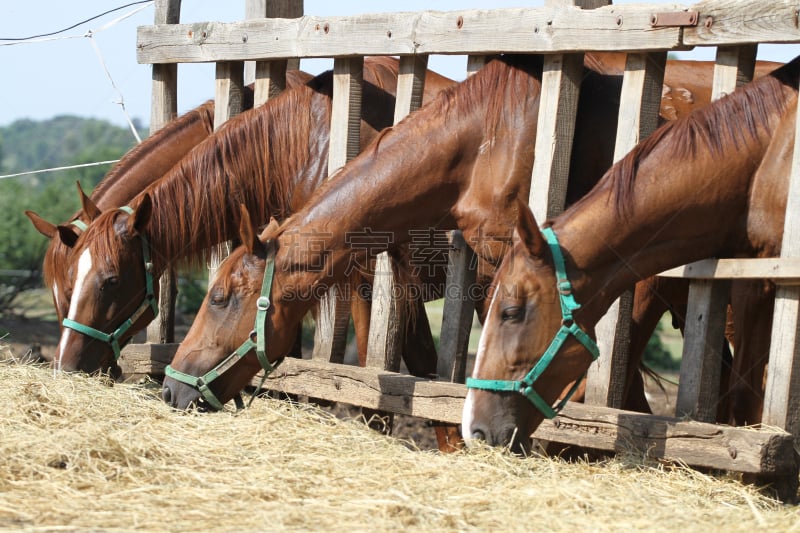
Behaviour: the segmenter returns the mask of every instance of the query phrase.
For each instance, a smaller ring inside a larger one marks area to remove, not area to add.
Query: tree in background
[[[13,302],[22,291],[42,286],[40,268],[48,240],[38,233],[24,214],[24,210],[33,210],[48,220],[59,223],[68,220],[80,207],[75,184],[78,180],[85,191],[91,191],[111,168],[111,164],[42,174],[35,174],[0,180],[0,257],[0,315],[10,311]],[[103,121],[61,116],[42,122],[22,120],[0,129],[0,167],[3,173],[8,173],[118,159],[136,143],[128,130]]]

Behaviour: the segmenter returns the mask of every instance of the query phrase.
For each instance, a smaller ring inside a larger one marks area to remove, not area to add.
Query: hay
[[[257,400],[251,409],[238,413],[199,414],[174,412],[158,399],[154,388],[114,384],[107,380],[76,375],[54,375],[49,369],[0,363],[0,494],[0,529],[23,530],[263,531],[267,530],[362,531],[406,529],[414,531],[492,530],[497,531],[614,531],[636,529],[654,531],[773,528],[783,531],[800,531],[800,509],[786,507],[733,480],[710,477],[681,467],[648,466],[630,457],[591,464],[539,458],[521,460],[497,450],[483,449],[450,455],[417,451],[394,439],[377,434],[357,422],[341,421],[318,409],[272,400]]]

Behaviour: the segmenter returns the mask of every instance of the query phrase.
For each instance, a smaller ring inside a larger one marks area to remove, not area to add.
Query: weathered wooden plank
[[[729,280],[692,280],[690,284],[681,366],[680,385],[676,402],[676,415],[688,416],[701,421],[713,422],[717,418],[723,346],[726,342],[725,331],[731,284]],[[718,50],[712,92],[712,101],[720,98],[751,78],[754,70],[755,46],[743,48],[722,48]]]
[[[795,468],[791,435],[775,430],[757,430],[717,425],[623,411],[604,407],[569,403],[555,420],[545,420],[533,436],[537,438],[609,451],[643,453],[650,457],[684,462],[691,465],[751,473],[784,473]],[[291,394],[309,395],[332,401],[350,403],[374,409],[459,424],[466,388],[460,384],[426,380],[410,376],[344,365],[334,365],[305,360],[286,360],[266,383],[268,388]]]
[[[360,146],[361,93],[363,78],[363,56],[350,58],[339,58],[334,61],[333,90],[328,167],[329,177],[359,153]],[[347,332],[349,321],[349,305],[341,285],[334,285],[322,298],[316,327],[313,355],[313,359],[342,362],[347,341]]]
[[[372,297],[369,335],[366,362],[367,367],[385,370],[398,371],[400,367],[403,334],[405,330],[405,313],[406,303],[401,291],[395,291],[396,281],[391,260],[387,252],[383,252],[376,257]],[[397,297],[396,292],[401,294]]]
[[[583,75],[583,54],[545,56],[544,60],[540,106],[540,110],[549,110],[549,113],[539,113],[535,146],[535,155],[529,199],[529,203],[537,220],[542,221],[561,212],[565,204],[570,160],[581,79]]]
[[[479,70],[484,67],[488,59],[486,55],[468,55],[467,60],[466,75],[468,77],[474,74]]]
[[[136,381],[146,376],[154,377],[163,376],[165,366],[171,362],[178,348],[179,343],[165,343],[159,344],[149,343],[147,344],[130,344],[122,350],[119,362],[125,381]]]
[[[215,132],[229,119],[243,111],[243,91],[244,87],[243,74],[244,63],[238,61],[216,63],[215,80],[215,93],[214,126]],[[209,283],[213,282],[218,266],[230,251],[230,243],[221,243],[210,250],[207,264]]]
[[[767,376],[763,416],[763,423],[783,428],[793,434],[796,442],[800,445],[800,287],[779,286],[776,291],[768,375]],[[800,135],[796,135],[791,170],[791,179],[787,201],[781,252],[781,257],[800,257]],[[800,113],[797,113],[795,131],[800,131]]]
[[[800,30],[798,26],[798,3],[793,0],[709,0],[695,4],[690,8],[699,12],[699,19],[696,27],[687,27],[684,31],[683,40],[686,45],[727,45],[731,44],[796,42],[800,41]]]
[[[441,12],[429,11],[414,13],[384,13],[335,17],[306,16],[299,19],[278,19],[226,23],[202,22],[171,27],[143,26],[137,30],[137,60],[141,63],[186,62],[206,62],[228,60],[280,59],[290,57],[341,57],[366,55],[455,54],[487,54],[503,52],[527,52],[566,53],[587,50],[658,50],[681,49],[681,28],[653,28],[650,23],[654,6],[625,4],[586,10],[573,7],[519,8]],[[658,11],[682,10],[686,7],[678,4],[660,4]]]
[[[658,126],[666,53],[660,52],[647,54],[628,54],[623,79],[614,157],[615,162],[621,159],[640,141],[650,135]],[[628,289],[614,304],[598,323],[595,329],[601,356],[587,371],[586,403],[621,408],[623,404],[628,362],[630,355],[630,333],[633,298],[633,291]]]
[[[476,256],[464,239],[460,231],[452,231],[450,235],[450,248],[448,254],[448,265],[444,305],[437,364],[437,373],[440,378],[455,382],[464,383],[466,376],[467,351],[474,312],[475,303],[469,291],[475,286],[476,276]]]
[[[151,135],[177,116],[177,64],[162,64],[152,66],[152,95],[150,129]],[[172,270],[165,271],[159,280],[159,315],[146,327],[146,336],[147,342],[155,343],[174,342],[175,305],[177,294],[177,284],[175,274]],[[179,24],[180,8],[181,4],[180,0],[160,0],[155,3],[155,24]]]
[[[285,89],[286,79],[287,61],[285,60],[245,62],[244,78],[245,84],[254,83],[254,106],[259,106]],[[247,0],[245,7],[245,19],[276,18],[294,18],[303,16],[303,0]]]
[[[750,45],[718,47],[716,57],[712,90],[712,100],[719,99],[732,92],[738,87],[748,83],[753,80],[757,50],[757,44]]]
[[[800,284],[800,258],[779,258],[725,259],[706,259],[662,272],[660,276],[669,277],[699,279],[753,279],[766,278],[783,285],[795,285]]]
[[[403,335],[406,325],[406,302],[403,290],[396,291],[396,278],[388,252],[383,252],[377,256],[375,264],[375,276],[373,281],[372,302],[366,366],[395,371],[399,370]],[[419,56],[405,56],[400,59],[394,117],[394,124],[398,123],[407,115],[421,106],[428,60],[426,55]]]
[[[718,407],[721,365],[722,343],[726,341],[724,335],[726,317],[725,308],[730,292],[730,281],[694,280],[690,285],[679,383],[680,385],[676,401],[676,416],[688,416],[695,420],[710,422],[715,421]]]
[[[394,124],[398,123],[408,114],[419,109],[422,103],[425,80],[425,76],[427,71],[428,59],[428,55],[418,55],[414,56],[405,56],[400,58],[397,88],[397,94],[394,113]]]

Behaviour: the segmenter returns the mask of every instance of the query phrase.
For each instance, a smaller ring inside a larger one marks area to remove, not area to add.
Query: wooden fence
[[[180,0],[156,0],[155,25],[138,28],[137,61],[153,65],[153,128],[159,128],[176,110],[176,64],[182,62],[216,62],[216,124],[239,112],[245,60],[255,81],[256,100],[259,104],[283,88],[286,66],[308,57],[334,57],[334,94],[329,169],[336,169],[357,153],[362,61],[365,55],[399,55],[401,60],[395,121],[418,106],[429,54],[468,54],[467,73],[481,67],[484,55],[500,52],[545,53],[541,109],[535,147],[530,204],[538,221],[563,210],[584,51],[629,51],[624,75],[615,154],[617,160],[656,127],[666,53],[698,46],[718,46],[714,80],[714,97],[719,97],[752,78],[757,43],[800,43],[800,2],[785,0],[709,0],[695,4],[610,5],[604,0],[546,0],[545,7],[444,12],[390,13],[340,17],[302,16],[302,1],[247,1],[247,20],[231,23],[206,22],[179,25]],[[639,449],[654,457],[683,461],[695,465],[755,474],[796,486],[798,472],[792,440],[800,442],[800,355],[797,336],[800,317],[800,159],[795,157],[781,259],[705,261],[670,271],[668,275],[692,278],[676,419],[620,411],[628,345],[626,334],[632,298],[624,295],[596,328],[602,356],[589,372],[586,404],[569,404],[555,420],[544,422],[535,434],[537,438],[611,451]],[[460,422],[465,386],[466,348],[474,309],[468,299],[457,297],[445,301],[437,381],[399,374],[398,303],[390,299],[374,301],[367,368],[331,363],[341,359],[342,334],[317,339],[311,360],[288,360],[268,383],[277,390],[456,424]],[[763,423],[776,429],[745,429],[711,424],[719,392],[720,352],[729,279],[768,278],[778,283],[770,365],[767,386]],[[147,344],[130,346],[124,354],[128,372],[159,372],[175,351],[169,318],[150,327]],[[457,232],[451,236],[449,285],[463,291],[475,274],[469,270],[472,252]],[[379,267],[376,282],[390,288],[393,282],[390,268]],[[169,317],[174,291],[162,291],[162,315]],[[338,311],[338,332],[346,322],[346,312]],[[375,294],[392,295],[392,290],[375,290]]]

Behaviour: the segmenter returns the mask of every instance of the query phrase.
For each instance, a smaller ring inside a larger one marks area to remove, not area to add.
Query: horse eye
[[[101,290],[106,290],[116,286],[119,284],[119,278],[116,276],[112,276],[107,278],[103,281],[101,288]]]
[[[220,307],[226,305],[227,301],[226,295],[225,295],[224,291],[220,290],[215,290],[210,296],[209,301],[211,305]]]
[[[501,319],[503,322],[512,321],[517,321],[521,320],[524,316],[524,307],[518,306],[511,306],[504,308],[501,312]]]

